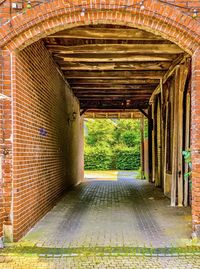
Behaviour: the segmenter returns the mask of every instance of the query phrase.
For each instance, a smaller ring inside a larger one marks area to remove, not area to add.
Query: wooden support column
[[[165,130],[163,114],[164,114],[164,100],[163,85],[163,81],[164,80],[160,79],[161,96],[160,105],[160,187],[162,187],[163,189],[164,183],[164,162],[165,154],[164,150],[165,140]]]
[[[156,167],[155,172],[156,170],[156,175],[155,186],[160,187],[161,187],[161,169],[162,157],[162,153],[161,142],[162,144],[161,137],[161,99],[159,95],[158,99],[156,113],[156,126],[157,124],[156,133]]]
[[[155,96],[152,101],[152,120],[153,124],[152,137],[152,182],[155,182],[156,178],[156,142],[155,144],[156,138],[156,131],[155,114]]]
[[[190,122],[191,106],[191,102],[190,91],[186,96],[186,116],[185,133],[185,148],[187,151],[190,147]],[[184,206],[188,206],[189,202],[189,181],[187,176],[185,179],[184,177]],[[186,162],[185,164],[184,171],[187,173],[189,170],[188,164]]]
[[[171,202],[172,207],[178,204],[178,206],[183,206],[184,198],[184,190],[183,161],[183,156],[182,154],[183,148],[183,101],[184,91],[188,73],[189,68],[187,63],[183,63],[185,64],[178,65],[176,70],[175,77],[175,81],[174,112],[174,116],[173,149],[173,156],[172,179]]]
[[[166,109],[165,124],[165,128],[164,133],[165,131],[164,138],[165,142],[164,143],[164,163],[163,168],[164,166],[163,170],[164,174],[164,194],[167,195],[168,195],[169,191],[167,181],[167,153],[168,147],[167,149],[168,143],[168,139],[169,127],[169,123],[168,125],[169,121],[168,122],[169,114],[169,102],[167,101],[166,105]]]
[[[142,115],[141,122],[141,179],[144,179],[145,178],[144,173],[144,115]]]
[[[175,72],[175,77],[176,79],[175,84],[174,99],[173,108],[174,112],[173,133],[173,148],[172,167],[172,175],[171,194],[171,206],[176,206],[176,202],[177,186],[177,176],[178,160],[177,156],[178,146],[178,116],[177,118],[178,112],[178,106],[179,80],[178,82],[179,74],[179,66],[177,66]]]
[[[178,206],[183,206],[184,198],[184,181],[183,168],[184,164],[183,160],[183,156],[182,154],[184,146],[183,145],[183,133],[184,135],[183,128],[183,102],[185,86],[187,78],[188,72],[188,68],[187,64],[182,64],[180,67],[179,89],[179,96],[178,107],[179,105],[178,112]]]
[[[149,182],[152,182],[152,129],[153,125],[152,116],[152,106],[150,105],[148,109],[148,116],[149,114],[148,123],[148,166],[149,170],[148,172]]]

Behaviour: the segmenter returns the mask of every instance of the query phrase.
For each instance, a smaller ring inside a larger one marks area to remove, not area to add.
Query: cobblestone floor
[[[57,247],[77,247],[84,246],[88,247],[103,246],[142,246],[164,247],[174,245],[184,245],[191,235],[191,217],[190,208],[176,208],[170,207],[170,200],[164,196],[160,189],[154,187],[154,185],[142,180],[138,180],[124,175],[120,175],[117,180],[109,181],[92,181],[81,184],[65,195],[61,201],[23,238],[21,242],[29,242],[38,246]]]
[[[79,258],[75,257],[65,258],[49,258],[47,259],[35,257],[9,257],[0,259],[0,269],[36,269],[34,268],[49,269],[106,269],[110,268],[121,269],[149,269],[147,268],[156,269],[200,269],[200,257],[164,257],[160,258],[138,257],[89,257]]]
[[[110,180],[106,180],[106,177],[93,181],[91,174],[87,182],[78,186],[66,194],[56,206],[40,221],[35,226],[20,242],[13,244],[0,255],[0,269],[16,269],[55,268],[59,269],[63,268],[72,269],[105,269],[109,268],[122,269],[138,269],[142,268],[161,269],[187,269],[200,268],[200,251],[195,250],[188,254],[182,250],[186,246],[191,244],[190,240],[191,230],[191,217],[190,208],[176,208],[170,207],[170,202],[162,193],[159,189],[154,187],[154,185],[142,180],[137,180],[135,173],[120,173],[116,178],[110,177]],[[133,248],[146,250],[147,256],[143,255],[139,256],[133,253]],[[155,251],[156,258],[149,254],[149,249]],[[163,253],[162,255],[157,252],[160,248]],[[164,250],[170,251],[170,254]],[[180,253],[176,254],[180,249]]]

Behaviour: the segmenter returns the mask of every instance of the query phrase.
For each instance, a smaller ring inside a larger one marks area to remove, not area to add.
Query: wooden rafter
[[[143,30],[135,29],[125,29],[105,28],[107,27],[101,28],[96,27],[98,28],[84,27],[86,28],[74,28],[66,30],[50,35],[48,38],[63,38],[84,39],[96,39],[105,40],[103,39],[112,40],[149,40],[153,41],[158,40],[164,40],[163,38],[150,33]]]

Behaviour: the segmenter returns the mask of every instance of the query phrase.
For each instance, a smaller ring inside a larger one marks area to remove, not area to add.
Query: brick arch
[[[145,1],[145,9],[134,8],[131,10],[125,10],[123,1],[120,1],[119,6],[112,7],[108,10],[103,9],[100,5],[94,2],[94,8],[90,7],[91,1],[87,0],[83,6],[87,11],[84,17],[80,16],[81,6],[75,10],[68,3],[63,0],[54,0],[49,3],[44,3],[23,13],[16,16],[9,22],[3,25],[0,30],[0,48],[2,48],[3,63],[0,67],[4,66],[3,75],[5,82],[1,88],[5,94],[10,95],[15,91],[15,73],[11,74],[12,68],[15,64],[15,51],[20,50],[40,39],[61,30],[78,26],[92,24],[114,24],[130,26],[146,30],[152,33],[157,34],[175,43],[191,55],[193,59],[192,74],[192,133],[191,137],[192,143],[193,165],[193,201],[192,205],[193,223],[193,230],[200,234],[200,197],[199,193],[200,183],[200,115],[199,104],[200,100],[199,96],[200,88],[200,23],[177,9],[154,0]],[[9,126],[12,116],[12,105],[6,103],[5,110],[7,114],[10,109],[10,117],[7,118],[8,124],[8,133],[13,131]],[[5,169],[12,171],[11,163],[9,159],[3,164]],[[12,141],[8,139],[5,143],[12,151]],[[112,0],[108,0],[107,5],[112,4]],[[7,199],[12,199],[8,194]],[[0,238],[1,236],[1,225],[0,227]],[[132,4],[137,1],[132,0]],[[77,0],[77,4],[81,2]],[[12,136],[12,132],[8,136]]]
[[[87,1],[82,6],[80,0],[73,3],[79,7],[75,8],[66,1],[59,0],[55,0],[50,3],[44,3],[16,16],[9,22],[3,25],[0,31],[1,42],[0,43],[0,47],[5,47],[11,51],[15,49],[21,49],[39,39],[48,35],[64,29],[84,25],[100,23],[106,23],[128,25],[134,27],[140,28],[159,35],[177,44],[187,52],[191,54],[196,50],[200,43],[200,25],[198,21],[183,13],[179,10],[170,6],[164,4],[155,0],[145,2],[145,9],[141,10],[139,6],[134,6],[131,8],[124,8],[124,4],[122,0],[118,5],[113,6],[112,0],[107,1],[106,6],[94,2],[93,6],[91,8],[91,1]],[[86,13],[84,17],[80,17],[81,7],[86,8]],[[136,1],[129,1],[130,5],[134,5]]]

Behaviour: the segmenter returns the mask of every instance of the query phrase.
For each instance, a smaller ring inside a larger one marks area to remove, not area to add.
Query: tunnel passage
[[[145,155],[148,160],[148,173],[147,178],[157,186],[162,187],[165,194],[170,197],[172,205],[189,205],[189,192],[188,181],[181,181],[185,168],[181,153],[190,143],[190,134],[189,130],[190,122],[190,57],[175,44],[157,35],[141,30],[125,26],[98,24],[69,29],[55,33],[25,48],[16,54],[15,63],[16,72],[13,85],[14,110],[13,157],[13,182],[14,190],[12,219],[8,208],[6,221],[4,227],[4,233],[8,240],[19,240],[44,214],[50,210],[65,191],[70,187],[79,183],[83,180],[83,130],[82,126],[84,115],[109,115],[113,113],[130,113],[148,118],[149,123],[148,154]]]
[[[43,219],[39,221],[27,235],[20,240],[20,243],[28,245],[33,244],[39,247],[58,248],[70,248],[80,250],[84,248],[112,248],[112,250],[117,247],[124,249],[135,246],[139,247],[164,248],[175,246],[183,247],[190,237],[191,231],[191,216],[189,208],[169,207],[170,201],[164,195],[160,189],[144,180],[138,180],[136,172],[125,171],[121,172],[116,172],[117,176],[111,178],[109,173],[104,173],[104,179],[100,173],[97,178],[90,178],[96,173],[86,174],[86,181],[78,185],[65,195],[58,203]]]
[[[182,152],[190,148],[190,91],[191,61],[190,56],[179,47],[171,42],[159,36],[140,29],[116,25],[103,25],[99,24],[73,28],[58,32],[47,37],[44,41],[46,47],[52,55],[70,86],[74,94],[78,98],[82,116],[95,118],[114,117],[120,117],[120,113],[124,111],[125,117],[139,118],[144,117],[148,119],[148,146],[144,147],[144,141],[142,141],[142,151],[143,155],[142,170],[146,169],[145,176],[157,186],[161,187],[166,195],[171,199],[171,205],[187,206],[191,201],[188,178],[183,176],[188,170],[188,166],[184,163]]]

